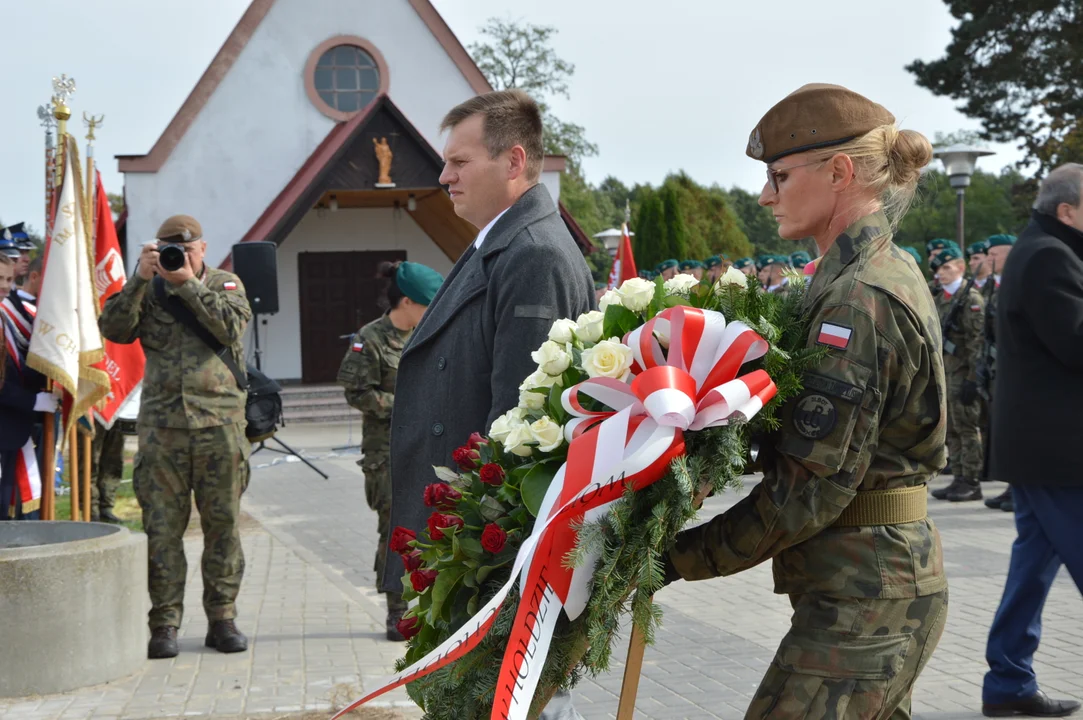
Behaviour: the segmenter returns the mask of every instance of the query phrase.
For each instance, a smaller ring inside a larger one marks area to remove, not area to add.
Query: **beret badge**
[[[764,155],[764,150],[760,128],[758,126],[751,134],[749,140],[748,151],[754,158],[759,159]]]

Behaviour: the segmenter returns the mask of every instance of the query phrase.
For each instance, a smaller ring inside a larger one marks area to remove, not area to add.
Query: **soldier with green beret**
[[[779,220],[779,236],[795,241],[813,236],[821,256],[804,300],[811,319],[808,346],[825,348],[827,354],[805,374],[803,391],[780,408],[781,428],[760,443],[764,478],[742,501],[704,525],[683,531],[665,557],[665,580],[696,580],[734,574],[773,558],[776,592],[790,594],[793,622],[749,707],[746,718],[909,717],[912,684],[936,647],[947,617],[947,587],[938,532],[926,513],[926,483],[943,468],[946,418],[944,373],[933,302],[917,269],[893,249],[892,233],[933,153],[930,143],[917,132],[895,128],[893,115],[879,105],[845,88],[822,84],[804,86],[769,110],[750,135],[746,154],[767,164],[767,181],[759,199]]]
[[[734,260],[733,267],[739,270],[749,276],[755,276],[757,268],[753,259],[749,257],[745,257]]]
[[[698,280],[702,280],[704,272],[702,263],[697,260],[685,260],[680,263],[679,268],[680,273],[692,275]]]
[[[943,359],[948,386],[947,445],[953,480],[949,486],[931,492],[934,498],[949,500],[953,502],[979,500],[982,496],[979,482],[983,461],[978,384],[978,369],[983,345],[984,301],[972,281],[965,277],[965,264],[962,253],[955,247],[948,246],[940,251],[930,262],[941,287],[934,297],[943,335]]]
[[[185,214],[166,218],[156,234],[157,242],[144,245],[135,272],[121,291],[108,299],[98,320],[103,337],[120,344],[140,340],[147,359],[137,426],[139,447],[134,463],[133,487],[141,508],[148,549],[151,636],[148,646],[148,658],[168,658],[178,655],[177,630],[181,624],[187,567],[182,540],[190,518],[193,493],[200,512],[204,541],[202,560],[203,604],[209,626],[205,645],[224,653],[246,650],[247,638],[235,627],[236,600],[245,567],[239,531],[240,498],[248,483],[250,444],[245,434],[246,388],[239,385],[223,358],[173,313],[186,311],[222,345],[237,368],[245,368],[242,338],[252,313],[239,277],[203,263],[206,246],[199,221]],[[164,270],[159,261],[159,248],[174,244],[184,249],[184,264],[178,270]]]
[[[706,272],[707,282],[712,285],[721,277],[725,270],[722,259],[719,255],[714,255],[704,260],[704,265]]]
[[[981,290],[984,286],[990,274],[986,262],[988,247],[987,241],[981,241],[970,244],[965,250],[965,255],[971,276],[975,279],[975,287]]]
[[[678,261],[674,259],[667,259],[659,264],[659,273],[664,280],[668,280],[674,277],[678,273],[679,265]]]
[[[337,382],[344,387],[347,402],[362,413],[362,457],[358,462],[364,473],[366,503],[378,516],[378,540],[374,567],[377,577],[377,590],[381,589],[388,554],[384,552],[390,537],[391,484],[389,468],[391,422],[398,365],[404,346],[443,282],[443,277],[433,269],[418,263],[403,261],[382,263],[377,274],[386,284],[384,295],[387,310],[381,317],[363,326],[353,337],[339,368]],[[397,626],[407,608],[400,593],[386,592],[385,599],[387,608],[386,637],[393,641],[406,641]],[[392,568],[391,572],[399,572],[399,568]]]
[[[757,276],[764,288],[769,292],[776,293],[784,291],[789,280],[783,275],[790,264],[789,256],[768,254],[760,256],[759,262],[760,266]]]
[[[996,372],[996,319],[1001,277],[1005,262],[1016,241],[1016,236],[1008,234],[997,234],[986,239],[987,251],[985,265],[989,280],[981,289],[986,305],[982,362],[979,366],[979,385],[985,392],[984,396],[988,407],[987,417],[991,417],[993,404],[995,400],[994,392]],[[985,505],[990,508],[1014,512],[1014,503],[1010,484],[1004,492],[997,496],[985,500]],[[986,457],[990,457],[990,452],[986,451]]]
[[[910,255],[914,260],[918,267],[922,267],[921,266],[923,262],[922,258],[920,254],[916,249],[911,246],[901,246],[900,249]]]
[[[796,251],[790,254],[790,262],[795,269],[803,269],[806,265],[812,261],[812,259],[809,253],[803,250],[801,251]]]

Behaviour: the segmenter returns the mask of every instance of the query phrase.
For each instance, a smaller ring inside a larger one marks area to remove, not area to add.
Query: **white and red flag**
[[[608,282],[608,289],[617,289],[624,281],[638,276],[631,245],[630,236],[627,221],[622,226],[622,237],[612,264]]]

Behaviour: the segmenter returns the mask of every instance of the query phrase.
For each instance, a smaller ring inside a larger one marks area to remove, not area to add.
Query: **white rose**
[[[549,388],[559,383],[559,377],[552,376],[539,369],[526,378],[519,387],[520,391],[544,387]]]
[[[562,318],[557,320],[552,326],[548,334],[548,339],[562,346],[572,341],[574,332],[577,326],[576,322],[566,318]]]
[[[538,443],[538,449],[543,452],[551,452],[561,445],[563,440],[563,430],[561,426],[553,421],[546,415],[529,426],[533,439]]]
[[[531,354],[531,358],[539,364],[539,369],[551,376],[559,376],[570,366],[572,358],[562,345],[550,340],[543,343],[539,349]]]
[[[618,291],[622,305],[633,312],[641,312],[647,309],[655,294],[655,283],[639,278],[631,278],[623,283]]]
[[[616,337],[600,342],[593,347],[583,351],[582,358],[582,365],[590,378],[605,377],[623,380],[628,376],[633,360],[631,349],[620,343]]]
[[[604,313],[600,311],[590,311],[579,316],[576,322],[577,328],[575,332],[576,336],[582,341],[592,343],[596,342],[601,339],[604,321]]]
[[[543,409],[547,399],[546,395],[536,392],[528,390],[522,390],[519,396],[519,408],[530,411],[535,411]]]
[[[495,420],[492,425],[488,434],[489,437],[503,444],[511,432],[517,427],[522,426],[526,426],[525,419],[525,411],[520,408],[513,408]]]
[[[667,295],[681,295],[688,296],[692,288],[699,284],[700,281],[693,276],[688,274],[679,274],[664,282],[664,290]]]
[[[653,333],[662,348],[668,349],[670,345],[670,339],[668,333],[657,327],[656,328]]]
[[[715,288],[716,292],[729,285],[736,285],[742,287],[747,287],[747,275],[741,271],[731,266],[725,272],[715,283]]]
[[[601,297],[598,302],[600,310],[603,314],[610,305],[622,306],[621,297],[617,291],[609,289]]]
[[[525,443],[536,442],[529,425],[524,422],[512,428],[503,442],[505,450],[521,457],[526,457],[532,455],[532,447]]]

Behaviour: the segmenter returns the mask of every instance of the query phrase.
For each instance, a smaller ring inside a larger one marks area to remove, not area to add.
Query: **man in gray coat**
[[[424,487],[436,481],[432,466],[452,466],[452,450],[466,443],[471,432],[486,433],[495,419],[518,404],[520,383],[537,368],[529,354],[543,343],[554,320],[575,317],[596,307],[591,274],[546,188],[539,181],[543,161],[542,122],[538,106],[524,91],[510,90],[476,96],[449,111],[440,128],[449,132],[444,151],[446,165],[439,181],[447,185],[457,214],[479,229],[478,236],[452,269],[403,351],[399,366],[392,422],[390,457],[392,490],[391,527],[401,526],[417,531],[424,529],[429,512],[422,500]],[[578,717],[565,693],[554,698],[542,717],[552,720]],[[401,592],[401,575],[389,571],[384,578],[384,591]]]

